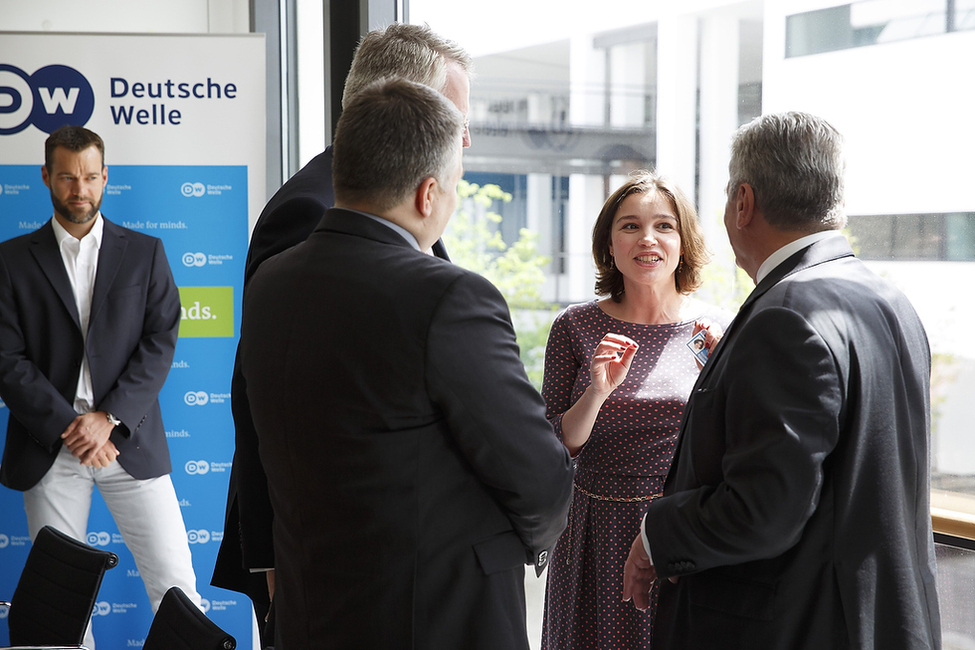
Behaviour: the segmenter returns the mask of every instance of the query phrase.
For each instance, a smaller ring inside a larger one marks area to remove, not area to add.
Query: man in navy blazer
[[[394,78],[357,92],[339,120],[333,148],[333,180],[337,202],[306,241],[264,263],[250,281],[241,330],[240,357],[274,512],[276,649],[406,648],[527,649],[524,564],[541,571],[564,525],[572,487],[572,462],[545,419],[542,400],[525,375],[504,297],[485,278],[425,253],[441,235],[456,206],[456,185],[462,174],[462,114],[440,94],[425,85]]]
[[[31,539],[46,524],[86,542],[92,487],[98,487],[136,561],[154,611],[168,587],[176,584],[199,603],[184,523],[169,475],[171,468],[158,397],[172,362],[181,314],[179,296],[160,240],[117,226],[99,213],[107,176],[100,136],[82,127],[66,126],[54,131],[46,141],[42,178],[50,190],[55,216],[37,231],[0,243],[0,395],[10,411],[0,476],[3,485],[23,492]]]
[[[236,447],[229,488],[224,533],[211,581],[213,585],[246,593],[253,601],[258,620],[263,621],[268,610],[273,584],[274,557],[271,530],[273,518],[263,470],[257,452],[257,440],[238,358],[235,362],[232,384],[232,409],[235,425]],[[459,45],[436,34],[428,26],[394,23],[384,28],[368,32],[358,47],[347,79],[343,103],[367,84],[389,76],[398,76],[428,85],[440,91],[466,116],[473,63],[469,55]],[[266,205],[252,233],[245,266],[244,287],[246,292],[251,277],[264,261],[306,239],[316,227],[325,211],[334,205],[331,171],[332,150],[330,146],[309,162],[281,187]],[[430,248],[433,255],[448,260],[444,244],[439,240]],[[465,122],[464,147],[470,146],[470,135]]]
[[[826,121],[801,112],[762,116],[739,130],[733,138],[725,224],[738,263],[757,284],[702,370],[686,408],[676,454],[662,497],[651,504],[624,570],[624,596],[646,609],[651,581],[659,577],[659,601],[653,641],[655,650],[758,648],[772,650],[869,648],[940,649],[940,621],[929,497],[930,423],[930,354],[923,326],[904,295],[863,266],[838,230],[844,225],[842,137]]]

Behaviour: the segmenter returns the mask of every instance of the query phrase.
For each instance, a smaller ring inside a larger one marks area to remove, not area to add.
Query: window
[[[865,0],[860,2],[825,8],[787,16],[786,57],[795,57],[916,38],[975,28],[975,3],[970,0]]]
[[[731,304],[745,295],[720,220],[723,211],[729,139],[735,128],[763,112],[803,110],[827,117],[846,137],[849,160],[847,187],[848,234],[866,264],[906,292],[926,325],[934,358],[932,454],[934,514],[939,527],[975,511],[975,400],[975,352],[956,341],[975,319],[975,305],[969,287],[975,285],[975,196],[970,191],[975,125],[969,117],[973,84],[961,71],[975,58],[975,0],[869,0],[838,5],[827,0],[803,3],[807,11],[790,14],[782,3],[733,2],[662,9],[654,3],[571,2],[555,14],[545,3],[523,0],[485,4],[474,20],[444,0],[410,0],[410,17],[463,44],[474,55],[478,75],[472,88],[472,146],[464,156],[469,182],[496,184],[512,196],[491,208],[503,219],[492,227],[511,245],[525,227],[536,233],[537,254],[545,259],[542,298],[556,307],[593,298],[590,228],[604,199],[633,168],[654,167],[674,179],[695,201],[711,247],[716,251],[708,288],[715,302]],[[968,623],[967,640],[975,639],[975,630]]]

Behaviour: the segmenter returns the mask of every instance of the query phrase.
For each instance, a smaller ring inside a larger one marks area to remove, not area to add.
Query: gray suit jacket
[[[530,563],[540,571],[564,526],[573,483],[570,459],[545,419],[543,402],[525,375],[503,297],[488,281],[473,273],[417,251],[392,230],[357,213],[332,208],[306,242],[264,263],[249,282],[241,333],[240,358],[274,510],[277,640],[282,648],[527,648],[523,565]]]
[[[50,221],[37,231],[0,243],[0,396],[10,409],[0,482],[16,490],[30,489],[48,472],[61,446],[60,435],[77,415],[73,406],[82,358],[87,348],[96,409],[110,412],[124,423],[111,436],[120,452],[119,463],[138,480],[157,477],[172,471],[158,399],[172,362],[181,314],[179,296],[161,240],[117,226],[106,219],[94,286],[87,342],[83,341],[75,300]]]
[[[659,609],[653,648],[709,649],[940,648],[940,622],[935,583],[935,564],[929,503],[930,353],[923,328],[908,299],[857,261],[845,239],[831,238],[817,242],[789,258],[755,288],[703,370],[688,403],[664,497],[650,505],[645,526],[659,577],[680,576],[676,585],[661,579]]]

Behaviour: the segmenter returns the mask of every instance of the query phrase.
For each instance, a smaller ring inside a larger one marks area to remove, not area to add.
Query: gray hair
[[[336,199],[343,203],[365,203],[379,210],[387,210],[397,205],[414,192],[425,179],[433,176],[444,187],[460,156],[463,124],[463,117],[458,109],[443,96],[428,86],[403,79],[395,78],[375,82],[357,93],[343,111],[338,123],[333,144],[333,182]]]
[[[383,78],[395,76],[426,85],[442,93],[447,86],[447,63],[454,62],[461,66],[470,79],[473,75],[473,60],[465,50],[453,41],[440,37],[429,26],[394,23],[384,28],[371,31],[363,37],[357,49],[345,83],[342,102],[344,109],[354,95],[370,84]]]
[[[733,138],[731,150],[729,196],[746,182],[754,189],[756,204],[770,225],[781,230],[811,232],[842,228],[846,222],[844,211],[844,182],[845,164],[842,135],[824,119],[802,112],[788,112],[761,116],[738,129]]]

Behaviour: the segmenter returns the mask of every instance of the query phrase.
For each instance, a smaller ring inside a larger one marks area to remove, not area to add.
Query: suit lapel
[[[80,329],[80,320],[74,296],[53,229],[49,220],[49,222],[36,231],[31,239],[31,252],[42,271],[54,289],[56,294],[62,302],[75,324]]]
[[[121,264],[126,246],[126,239],[123,233],[103,216],[104,226],[101,245],[98,256],[98,264],[93,289],[91,309],[89,322],[93,322],[103,304],[113,284]]]

